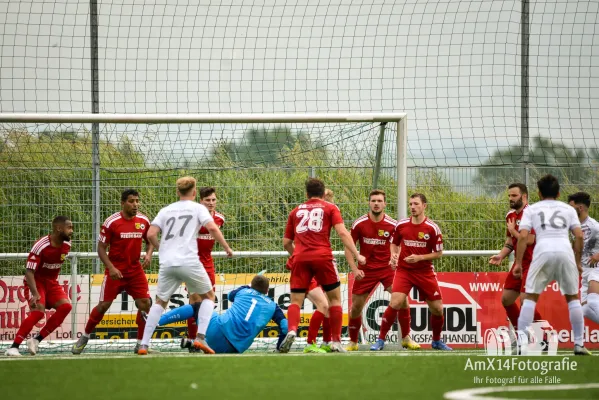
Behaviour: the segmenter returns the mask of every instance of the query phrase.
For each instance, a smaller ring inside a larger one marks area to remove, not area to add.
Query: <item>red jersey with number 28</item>
[[[214,262],[211,253],[215,244],[215,240],[204,226],[202,226],[199,231],[197,240],[198,254],[200,261],[204,267],[214,267]],[[213,220],[220,229],[224,224],[225,219],[223,215],[217,212],[215,212],[213,216]]]
[[[336,205],[320,199],[310,199],[293,210],[289,215],[284,237],[294,241],[295,247],[293,258],[294,262],[329,260],[333,260],[332,249],[330,243],[330,232],[332,227],[344,222],[339,209]]]
[[[409,269],[426,269],[434,267],[431,260],[425,260],[414,263],[407,263],[404,259],[411,255],[424,255],[443,250],[443,243],[441,230],[436,224],[427,218],[421,224],[413,224],[411,218],[406,218],[399,221],[394,232],[391,243],[400,246],[400,251],[398,267]]]
[[[41,238],[35,243],[30,252],[27,260],[26,267],[27,269],[34,270],[34,279],[57,280],[61,268],[71,248],[71,243],[66,241],[59,247],[55,247],[51,246],[50,235]]]
[[[147,234],[150,224],[149,218],[140,213],[129,220],[125,219],[120,211],[107,218],[100,229],[99,241],[109,245],[108,252],[108,256],[113,265],[122,272],[131,269],[136,269],[141,266],[140,258],[143,240],[147,241]]]

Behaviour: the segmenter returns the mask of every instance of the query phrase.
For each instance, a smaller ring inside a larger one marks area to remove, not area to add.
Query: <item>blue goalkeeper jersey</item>
[[[245,286],[230,293],[229,298],[233,303],[231,307],[225,313],[220,316],[221,328],[225,336],[231,344],[241,353],[249,348],[258,334],[263,330],[271,319],[280,325],[280,321],[285,318],[283,312],[273,300],[268,297],[249,287]]]

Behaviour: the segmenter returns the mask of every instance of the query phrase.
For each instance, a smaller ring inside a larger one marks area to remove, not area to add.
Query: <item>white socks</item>
[[[154,303],[150,309],[149,313],[147,314],[147,318],[143,336],[141,343],[143,345],[149,346],[150,340],[159,322],[161,316],[164,311],[164,309],[161,305]]]
[[[211,317],[214,310],[214,301],[207,299],[203,299],[199,308],[197,317],[198,333],[199,334],[205,335],[210,322]]]
[[[581,304],[579,300],[573,300],[568,303],[568,305],[570,320],[574,336],[574,342],[576,345],[583,346],[584,324],[584,319]]]
[[[590,293],[587,297],[587,303],[583,307],[583,312],[585,317],[596,323],[599,323],[599,294],[595,293]]]
[[[536,305],[536,302],[532,301],[533,300],[526,299],[522,304],[518,321],[518,331],[525,331],[532,323],[534,318],[534,314]]]

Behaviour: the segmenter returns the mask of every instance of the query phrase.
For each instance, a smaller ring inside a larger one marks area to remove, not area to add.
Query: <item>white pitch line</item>
[[[589,383],[587,384],[575,384],[549,385],[509,386],[503,386],[476,388],[465,389],[448,392],[444,394],[444,399],[451,400],[506,400],[506,397],[498,397],[482,396],[491,393],[514,392],[545,391],[574,390],[597,388],[599,388],[599,383]],[[525,400],[510,397],[509,400]]]

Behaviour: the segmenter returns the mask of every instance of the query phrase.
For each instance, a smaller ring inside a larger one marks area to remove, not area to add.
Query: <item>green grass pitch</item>
[[[216,400],[243,399],[311,400],[324,399],[442,399],[447,392],[468,388],[499,387],[505,388],[524,384],[542,387],[551,386],[554,390],[494,393],[492,398],[556,399],[599,398],[599,388],[589,388],[570,391],[561,390],[556,384],[586,384],[599,381],[599,357],[574,357],[565,352],[557,357],[515,357],[517,361],[561,361],[564,356],[577,363],[575,371],[550,371],[543,375],[539,371],[489,370],[485,371],[468,369],[468,362],[483,361],[488,367],[488,358],[480,352],[458,351],[447,353],[429,351],[409,352],[395,352],[311,355],[295,354],[282,355],[270,354],[256,354],[221,356],[192,355],[183,353],[153,355],[144,358],[130,354],[113,355],[49,356],[25,357],[21,359],[0,358],[0,375],[2,399],[56,399],[113,400],[124,399],[159,400],[210,399]],[[494,357],[495,365],[509,361],[513,357]]]

